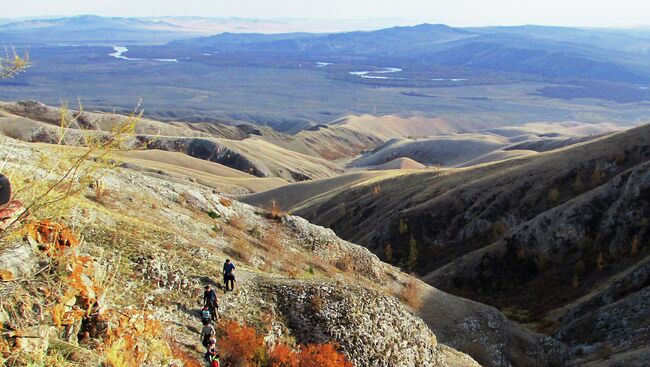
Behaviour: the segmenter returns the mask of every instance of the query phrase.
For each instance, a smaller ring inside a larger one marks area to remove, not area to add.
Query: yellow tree
[[[0,79],[10,78],[14,77],[22,72],[30,66],[28,54],[22,57],[13,50],[11,55],[7,52],[5,57],[0,57]]]

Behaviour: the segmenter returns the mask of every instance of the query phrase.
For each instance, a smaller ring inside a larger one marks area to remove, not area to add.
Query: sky
[[[443,23],[455,26],[513,25],[530,24],[602,27],[630,27],[650,25],[650,6],[646,0],[433,0],[223,0],[11,0],[0,0],[0,18],[54,16],[65,16],[87,14],[134,17],[157,16],[185,16],[234,17],[268,19],[309,19],[332,20],[395,19],[396,23],[409,23],[420,22]]]

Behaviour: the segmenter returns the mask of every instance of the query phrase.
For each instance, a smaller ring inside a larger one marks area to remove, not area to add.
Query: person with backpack
[[[235,268],[236,270],[234,263],[232,263],[230,259],[226,259],[226,260],[223,266],[223,274],[225,286],[226,291],[230,290],[230,291],[234,290],[235,276]],[[230,288],[229,286],[230,283]]]
[[[204,325],[201,332],[201,343],[207,350],[209,352],[216,342],[215,335],[216,337],[216,331],[212,323],[208,321]]]
[[[204,309],[207,308],[209,315],[208,317],[213,321],[217,321],[218,300],[216,292],[208,285],[206,285],[205,288],[203,300],[204,302]],[[202,319],[203,317],[203,310],[202,312]]]
[[[206,306],[205,305],[201,311],[201,319],[203,324],[205,324],[211,321],[211,313],[208,307]]]

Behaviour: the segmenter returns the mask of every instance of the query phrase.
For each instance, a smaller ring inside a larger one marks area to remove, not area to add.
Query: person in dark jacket
[[[203,302],[204,300],[204,305],[208,310],[210,314],[210,318],[214,321],[218,320],[217,319],[218,301],[216,293],[208,284],[205,286]]]
[[[230,290],[234,290],[235,276],[235,266],[231,261],[230,259],[226,259],[226,260],[223,266],[223,274],[225,286],[226,291]],[[230,288],[229,286],[230,283]]]

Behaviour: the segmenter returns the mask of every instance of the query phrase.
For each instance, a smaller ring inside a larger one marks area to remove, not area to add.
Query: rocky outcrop
[[[273,286],[273,290],[282,313],[287,320],[289,328],[298,341],[304,343],[320,343],[332,340],[337,341],[353,363],[358,366],[393,366],[402,367],[419,366],[426,367],[447,365],[445,356],[438,346],[435,336],[425,324],[406,310],[397,300],[382,293],[343,284],[303,284]],[[466,366],[479,365],[468,361]]]

